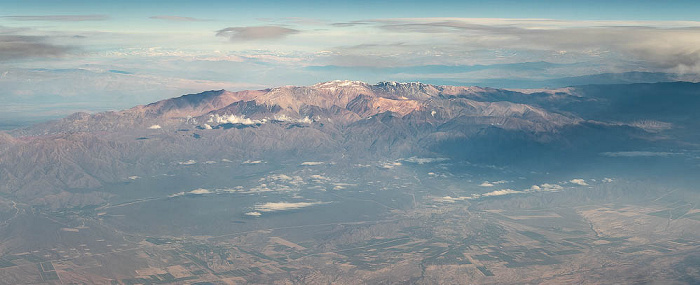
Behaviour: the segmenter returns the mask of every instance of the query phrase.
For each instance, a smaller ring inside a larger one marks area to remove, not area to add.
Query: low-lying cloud
[[[444,158],[436,157],[438,158],[424,157],[418,157],[414,156],[409,158],[403,159],[401,160],[403,161],[411,163],[421,164],[427,164],[432,163],[443,162],[449,160],[448,158]]]
[[[498,181],[492,181],[494,182],[484,181],[483,183],[479,184],[479,186],[484,187],[492,187],[496,185],[508,183],[509,182],[504,180],[500,180]]]
[[[325,204],[324,202],[267,202],[269,203],[259,204],[254,207],[255,211],[260,212],[271,212],[282,211],[295,210],[316,205]]]
[[[245,115],[238,116],[234,115],[221,115],[215,114],[210,116],[209,120],[206,122],[210,123],[223,124],[228,123],[232,124],[253,125],[258,125],[266,123],[267,120],[263,119],[264,120],[255,120],[245,117]]]
[[[451,203],[459,201],[470,200],[474,200],[487,197],[492,197],[508,195],[526,193],[531,192],[527,190],[523,191],[514,190],[510,189],[500,189],[502,190],[497,190],[480,194],[473,194],[470,196],[466,196],[456,197],[446,196],[435,199],[440,202],[444,202]]]
[[[216,36],[226,37],[233,41],[269,40],[280,39],[290,35],[299,33],[299,30],[277,26],[254,26],[250,27],[229,27],[217,31]]]
[[[565,188],[565,187],[556,183],[545,183],[537,185],[533,185],[528,188],[522,190],[504,189],[496,190],[480,194],[476,193],[468,196],[461,196],[455,197],[449,196],[439,197],[435,197],[433,201],[445,203],[453,203],[458,201],[475,200],[484,198],[518,194],[529,194],[547,192],[556,192],[563,191],[566,189],[576,189],[574,186]],[[575,178],[567,182],[579,186],[591,186],[585,179]],[[486,181],[478,186],[488,187],[492,187],[498,184],[508,183],[509,181],[502,180],[500,181],[490,182]],[[614,180],[610,178],[605,178],[600,181],[603,183],[612,183]],[[596,179],[590,179],[589,182],[596,182]]]

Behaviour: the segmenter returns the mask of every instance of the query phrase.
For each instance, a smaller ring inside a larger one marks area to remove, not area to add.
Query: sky
[[[120,109],[185,94],[217,89],[237,90],[256,89],[287,85],[306,85],[333,80],[359,80],[371,83],[382,81],[416,81],[434,84],[483,86],[513,88],[555,87],[592,82],[601,78],[600,74],[636,72],[636,80],[680,80],[697,81],[700,71],[700,1],[464,1],[98,1],[0,1],[0,101],[0,120],[20,123],[58,117],[78,111],[98,111]]]

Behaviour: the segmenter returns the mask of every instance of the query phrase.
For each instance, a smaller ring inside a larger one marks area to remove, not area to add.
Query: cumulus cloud
[[[194,18],[192,17],[179,16],[167,15],[159,15],[157,16],[153,16],[149,17],[150,19],[161,20],[171,21],[180,22],[189,22],[202,21],[206,21],[206,20]]]
[[[339,190],[346,189],[348,187],[353,187],[357,186],[357,184],[345,183],[333,183],[334,187],[333,189],[335,190]]]
[[[179,162],[178,163],[178,164],[183,165],[192,165],[198,163],[194,160],[187,160],[189,161]]]
[[[175,193],[168,196],[170,198],[178,197],[186,195],[200,195],[217,193],[210,190],[201,188],[197,188],[199,189],[195,189],[188,192],[180,191],[182,192]]]
[[[299,165],[306,166],[316,166],[325,164],[325,162],[317,162],[313,161],[309,161],[307,162],[303,162]]]
[[[501,189],[503,190],[498,190],[481,194],[481,197],[485,197],[498,196],[513,194],[523,193],[524,192],[510,189]]]
[[[271,180],[280,180],[285,181],[292,180],[293,178],[285,174],[273,174],[275,175],[271,175],[266,178],[262,178],[264,179]]]
[[[299,30],[292,29],[279,26],[252,26],[250,27],[230,27],[217,31],[216,36],[226,37],[233,41],[267,40],[280,39],[290,35],[299,33]]]
[[[434,200],[438,202],[449,203],[453,203],[458,201],[462,201],[466,200],[473,199],[473,196],[467,196],[457,197],[446,196],[442,197],[438,197],[434,199]]]
[[[260,160],[245,160],[247,161],[243,161],[242,164],[257,164],[264,163],[264,161]]]
[[[210,194],[213,193],[209,190],[201,188],[193,190],[187,193],[191,194],[196,195]]]
[[[459,201],[470,200],[474,200],[487,197],[492,197],[508,195],[526,193],[526,191],[520,191],[509,189],[500,189],[502,190],[497,190],[480,194],[473,194],[469,196],[454,197],[448,196],[441,197],[434,199],[439,202],[453,203]]]
[[[302,177],[296,175],[292,176],[291,176],[284,174],[273,174],[275,175],[270,175],[265,178],[262,178],[263,181],[282,182],[287,183],[293,185],[298,185],[305,184]]]
[[[283,114],[279,115],[275,115],[273,119],[273,120],[283,122],[289,122],[307,124],[311,124],[314,120],[308,117],[306,117],[298,119],[292,118]]]
[[[518,194],[524,194],[542,192],[556,192],[564,190],[564,187],[558,184],[550,183],[544,183],[539,185],[533,185],[525,190],[502,189],[479,194],[472,194],[469,196],[454,197],[448,196],[434,198],[436,202],[453,203],[459,201],[480,199],[482,198]],[[500,180],[501,181],[490,182],[486,181],[479,186],[492,187],[498,184],[508,183],[508,181]],[[574,184],[584,186],[588,185],[584,179],[573,179],[568,182]],[[608,183],[614,181],[610,178],[606,178],[602,181]]]
[[[157,125],[152,125],[147,128],[149,129],[161,129],[161,126],[156,124]]]
[[[558,184],[544,183],[545,184],[537,185],[533,185],[529,188],[523,191],[528,192],[555,192],[560,191],[564,189],[564,187]]]
[[[434,198],[434,201],[446,203],[453,203],[458,201],[473,200],[490,197],[519,194],[530,194],[540,192],[556,192],[564,190],[565,188],[559,184],[549,183],[544,183],[539,185],[533,185],[525,190],[502,189],[479,194],[472,194],[469,196],[465,196],[455,197],[447,196]],[[486,181],[479,186],[490,187],[495,186],[495,184],[501,184],[509,182],[501,179],[501,181],[490,182]],[[573,179],[568,182],[574,184],[584,186],[590,185],[583,179]],[[613,179],[605,178],[601,181],[608,183],[613,182]]]
[[[561,185],[557,184],[544,183],[539,186],[541,190],[542,191],[549,192],[553,192],[560,191],[564,189]]]
[[[0,33],[0,57],[0,61],[41,57],[60,57],[65,55],[75,48],[65,46],[55,45],[48,42],[48,38],[40,36],[8,35]],[[0,32],[2,32],[2,30],[0,26]]]
[[[331,180],[331,179],[322,175],[317,174],[313,174],[313,175],[308,176],[316,182],[329,181]]]
[[[381,168],[388,169],[392,169],[397,166],[401,166],[403,164],[400,162],[386,162],[381,165]]]
[[[271,212],[282,211],[295,210],[316,205],[326,204],[322,202],[267,202],[269,203],[259,204],[254,207],[256,211],[261,212]]]
[[[239,116],[235,115],[221,115],[215,114],[210,116],[209,120],[206,122],[211,123],[221,124],[228,123],[232,124],[253,125],[258,125],[266,123],[267,120],[263,119],[264,120],[255,120],[247,118],[243,115]]]
[[[101,21],[110,19],[110,17],[106,15],[23,15],[21,16],[4,16],[3,18],[19,21],[44,21],[67,22],[93,21]]]
[[[502,180],[498,180],[500,181],[492,181],[494,182],[485,181],[478,186],[485,187],[492,187],[499,184],[504,184],[508,182],[509,181]]]
[[[248,212],[244,213],[244,215],[249,216],[256,217],[260,217],[262,214],[260,212],[254,211],[250,211],[252,212]]]

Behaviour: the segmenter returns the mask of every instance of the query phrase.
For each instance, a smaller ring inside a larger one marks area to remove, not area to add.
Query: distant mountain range
[[[682,75],[670,73],[656,72],[624,72],[622,73],[604,73],[587,75],[559,77],[539,80],[535,80],[531,78],[520,78],[514,77],[504,78],[484,79],[464,82],[444,80],[434,82],[439,84],[454,85],[466,85],[489,86],[497,88],[559,88],[575,86],[590,85],[626,84],[645,83],[676,82],[680,81],[691,82],[698,82],[700,78],[693,75]]]
[[[474,87],[440,86],[417,83],[382,82],[374,85],[355,81],[333,81],[303,87],[287,86],[269,89],[234,92],[219,90],[181,96],[125,110],[92,114],[79,113],[60,119],[0,134],[0,192],[5,196],[31,204],[71,207],[101,204],[104,200],[99,191],[88,191],[112,183],[127,181],[133,174],[150,175],[164,172],[183,163],[214,160],[267,161],[296,160],[341,163],[359,163],[369,160],[391,160],[410,157],[429,157],[517,168],[526,171],[560,171],[620,154],[630,156],[652,156],[659,153],[696,153],[700,139],[700,84],[684,82],[610,85],[590,85],[553,89],[510,90]]]

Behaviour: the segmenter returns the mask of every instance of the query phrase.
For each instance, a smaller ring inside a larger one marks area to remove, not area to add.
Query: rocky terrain
[[[592,85],[554,89],[510,90],[475,87],[437,86],[418,83],[334,81],[308,86],[287,86],[261,90],[232,92],[220,90],[182,96],[124,110],[90,114],[77,113],[62,119],[0,133],[0,255],[0,276],[11,283],[70,282],[128,284],[208,282],[241,283],[351,283],[355,282],[462,283],[465,279],[480,283],[518,283],[518,275],[534,283],[580,282],[598,283],[614,270],[617,282],[674,279],[668,275],[643,274],[623,264],[661,260],[691,282],[698,275],[689,267],[678,267],[682,259],[696,260],[698,247],[697,178],[700,138],[700,84],[683,82],[616,85]],[[138,258],[126,257],[131,252],[139,252]]]
[[[513,91],[474,87],[436,86],[417,83],[384,82],[374,85],[350,81],[334,81],[303,87],[288,86],[263,90],[234,92],[221,90],[183,96],[125,110],[93,114],[77,113],[66,118],[2,134],[0,146],[0,191],[32,203],[46,203],[48,194],[63,197],[68,206],[102,202],[99,195],[70,199],[65,191],[72,189],[92,189],[108,183],[126,180],[133,173],[157,172],[179,161],[203,161],[220,158],[257,159],[262,157],[311,156],[319,155],[328,158],[366,159],[377,156],[392,159],[408,156],[433,155],[499,164],[522,163],[551,158],[561,151],[569,157],[619,151],[650,150],[661,144],[667,149],[692,147],[697,132],[681,131],[697,127],[697,112],[690,111],[699,105],[696,83],[645,84],[602,87],[593,86],[552,90]],[[623,92],[605,93],[609,89],[622,89]],[[562,163],[553,158],[550,163]]]

